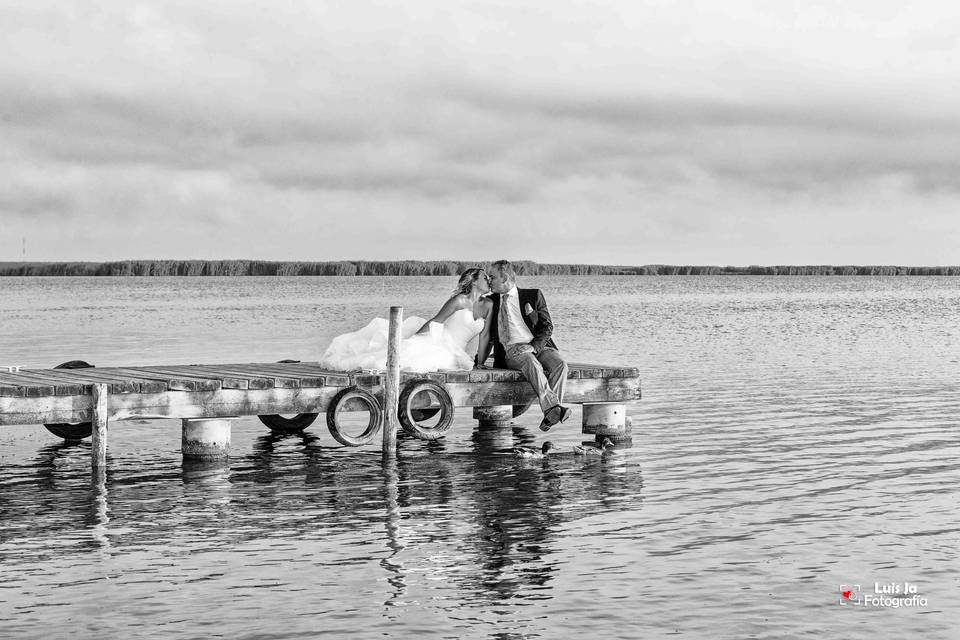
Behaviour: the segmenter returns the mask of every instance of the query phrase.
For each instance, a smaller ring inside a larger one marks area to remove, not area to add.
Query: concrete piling
[[[185,461],[204,461],[223,460],[228,458],[231,436],[231,418],[218,418],[214,419],[200,418],[187,418],[182,420],[182,456]]]

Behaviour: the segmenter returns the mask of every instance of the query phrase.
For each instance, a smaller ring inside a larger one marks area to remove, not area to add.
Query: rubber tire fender
[[[356,386],[350,386],[339,391],[333,398],[327,408],[326,417],[328,429],[335,440],[346,446],[361,446],[371,442],[380,430],[383,418],[383,410],[380,403],[375,396],[367,391]],[[368,405],[370,417],[367,427],[359,436],[352,436],[342,431],[337,421],[338,414],[348,400],[360,399]]]
[[[399,397],[398,418],[405,432],[423,440],[435,440],[444,436],[452,425],[454,414],[454,406],[451,398],[444,386],[431,379],[422,378],[409,381],[401,391]],[[440,401],[440,412],[441,416],[437,425],[431,428],[422,427],[415,418],[416,409],[411,409],[410,405],[413,398],[418,394],[425,391],[433,392]]]
[[[44,425],[47,430],[54,435],[68,441],[79,441],[92,435],[92,422],[82,422],[80,423],[48,423]],[[95,368],[93,365],[81,360],[72,360],[56,366],[54,369],[72,369]]]
[[[276,414],[261,415],[257,418],[272,431],[275,435],[286,435],[300,433],[312,424],[316,420],[319,415],[318,413],[301,413],[289,418]]]
[[[263,424],[270,428],[273,433],[277,435],[287,435],[299,433],[311,425],[312,425],[319,415],[318,413],[303,413],[294,415],[291,419],[278,414],[259,415],[258,418]],[[296,363],[300,361],[296,360],[288,360],[280,360],[279,363]]]

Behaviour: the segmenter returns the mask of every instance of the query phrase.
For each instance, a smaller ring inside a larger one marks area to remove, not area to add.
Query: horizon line
[[[72,264],[95,265],[107,265],[129,263],[228,263],[295,264],[313,265],[328,264],[368,264],[372,263],[389,264],[441,264],[445,263],[468,264],[492,264],[495,260],[435,259],[366,259],[310,260],[287,260],[251,258],[124,258],[107,260],[16,260],[0,261],[0,267],[35,265],[63,265]],[[660,267],[673,268],[709,268],[732,269],[769,268],[850,268],[881,268],[936,269],[940,268],[959,269],[960,265],[940,264],[934,265],[895,263],[818,263],[814,262],[798,263],[754,263],[737,265],[716,263],[678,263],[656,262],[637,264],[615,263],[561,262],[540,262],[529,259],[515,259],[509,261],[515,264],[569,267],[626,268]]]

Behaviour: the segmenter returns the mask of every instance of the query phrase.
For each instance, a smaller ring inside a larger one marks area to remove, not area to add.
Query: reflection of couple
[[[490,274],[479,268],[467,269],[461,276],[456,291],[429,321],[413,316],[403,322],[400,364],[402,370],[421,372],[451,369],[483,368],[492,348],[494,367],[520,370],[534,388],[544,413],[540,428],[545,431],[570,417],[570,409],[561,405],[568,369],[552,339],[553,323],[542,293],[537,289],[518,289],[515,283],[515,269],[509,261],[503,260],[491,264]],[[320,360],[321,365],[338,370],[385,369],[388,320],[377,318],[362,329],[335,338]],[[468,344],[477,337],[477,354],[475,358],[468,354]]]

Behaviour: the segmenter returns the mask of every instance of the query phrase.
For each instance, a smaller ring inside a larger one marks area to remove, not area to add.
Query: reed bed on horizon
[[[105,262],[0,262],[0,276],[446,276],[457,275],[467,268],[489,264],[484,262],[444,260],[434,261],[333,261],[327,262],[240,260],[124,260]],[[892,276],[960,276],[960,266],[913,267],[890,265],[803,265],[745,266],[664,265],[660,264],[636,266],[538,263],[531,261],[516,261],[517,272],[522,275],[629,275],[652,276],[696,275],[745,275]]]

